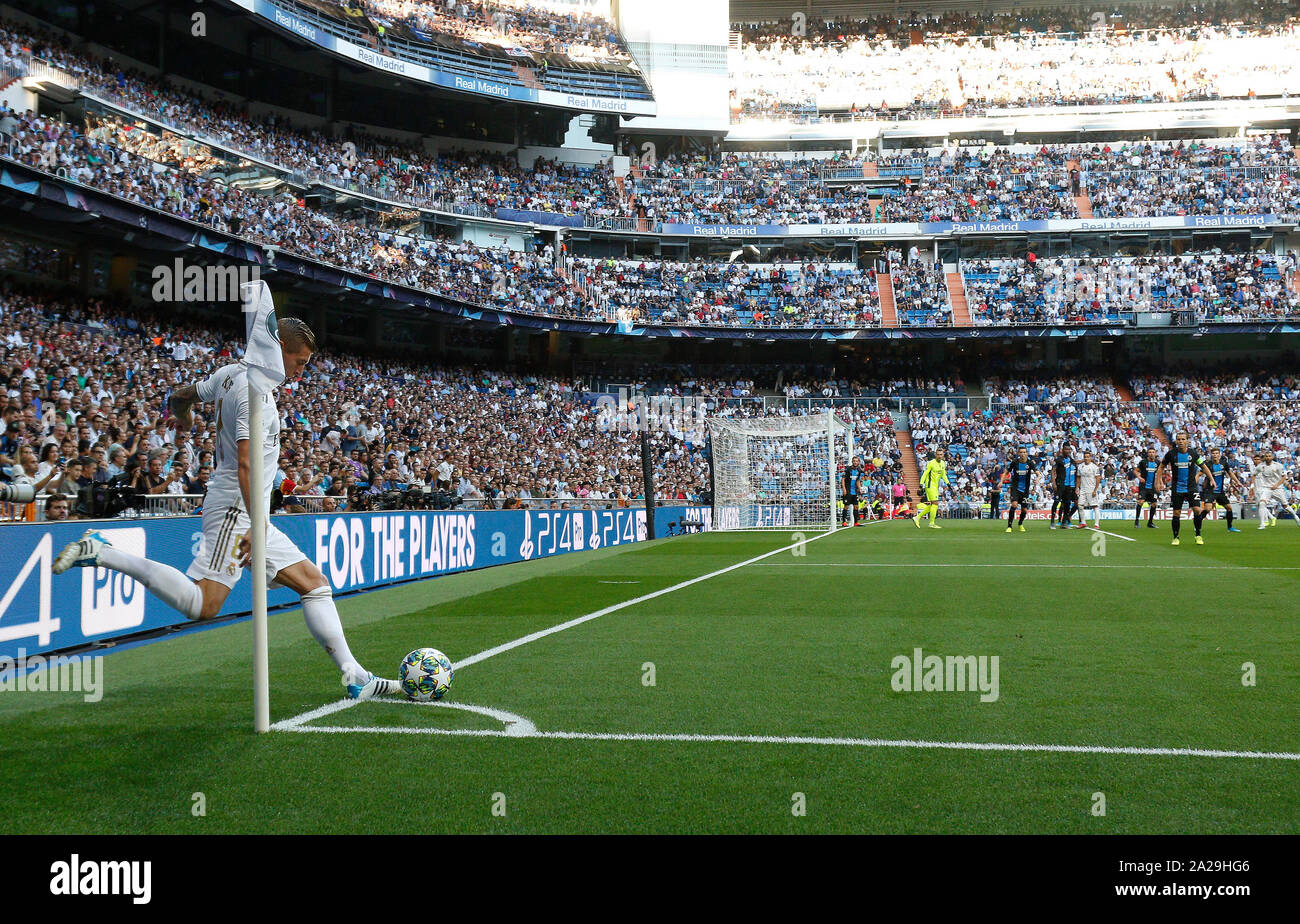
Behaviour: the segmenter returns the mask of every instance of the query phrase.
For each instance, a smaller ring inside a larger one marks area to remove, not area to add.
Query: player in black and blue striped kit
[[[1201,503],[1197,488],[1198,474],[1213,482],[1213,475],[1203,457],[1189,446],[1189,433],[1180,430],[1176,436],[1174,448],[1170,449],[1161,462],[1157,476],[1157,484],[1162,484],[1167,467],[1172,473],[1171,481],[1173,546],[1181,544],[1179,537],[1182,505],[1186,503],[1193,515],[1197,545],[1204,545],[1201,530],[1203,516]]]
[[[855,525],[856,519],[855,515],[859,499],[859,491],[863,475],[862,463],[860,458],[854,458],[844,471],[842,485],[843,521],[846,526]]]
[[[1240,491],[1244,488],[1234,471],[1227,466],[1218,447],[1214,447],[1210,451],[1208,466],[1213,478],[1201,481],[1202,520],[1218,504],[1226,510],[1227,532],[1241,532],[1233,526],[1234,516],[1232,506],[1226,493],[1225,481]]]
[[[1145,459],[1141,460],[1137,466],[1138,493],[1135,514],[1134,528],[1139,528],[1141,520],[1141,513],[1144,506],[1147,510],[1147,526],[1155,529],[1153,521],[1159,492],[1156,479],[1159,468],[1156,449],[1149,448]]]
[[[1069,443],[1062,445],[1059,456],[1055,463],[1054,476],[1055,490],[1059,507],[1059,524],[1061,528],[1068,528],[1069,522],[1077,508],[1077,467]],[[1056,523],[1054,518],[1049,528],[1055,528]]]
[[[1008,465],[1009,483],[1009,511],[1006,532],[1011,532],[1015,524],[1017,509],[1019,509],[1019,531],[1024,532],[1024,521],[1028,508],[1035,466],[1029,459],[1027,448],[1018,449],[1017,458]]]

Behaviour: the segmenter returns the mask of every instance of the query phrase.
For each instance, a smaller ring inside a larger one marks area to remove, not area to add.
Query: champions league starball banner
[[[336,594],[578,551],[589,551],[646,540],[645,509],[622,508],[603,510],[473,511],[401,511],[324,515],[280,515],[271,520],[324,574]],[[73,569],[59,576],[51,573],[53,559],[65,545],[80,538],[90,523],[82,522],[14,524],[5,526],[5,549],[0,558],[0,658],[55,651],[171,627],[194,626],[126,575],[99,568]],[[197,517],[97,520],[92,524],[117,548],[185,571],[199,547],[202,521]],[[656,538],[669,535],[675,523],[686,519],[709,527],[708,507],[656,507]],[[245,615],[251,611],[251,577],[245,574],[228,599],[220,615]],[[275,586],[268,593],[269,608],[296,604],[296,594]]]

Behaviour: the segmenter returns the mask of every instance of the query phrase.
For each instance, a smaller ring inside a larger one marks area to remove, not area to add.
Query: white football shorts
[[[239,541],[248,530],[251,521],[246,511],[236,507],[204,508],[202,515],[202,539],[199,550],[186,573],[193,580],[209,579],[233,588],[238,582],[243,570],[239,560]],[[308,558],[272,523],[267,527],[266,546],[267,585],[271,585],[279,571]]]

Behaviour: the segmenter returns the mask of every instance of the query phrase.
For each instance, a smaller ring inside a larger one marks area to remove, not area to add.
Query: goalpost
[[[714,491],[713,530],[791,529],[835,530],[838,522],[837,504],[841,492],[836,463],[851,461],[854,455],[852,428],[831,410],[799,417],[753,419],[718,417],[707,420],[712,452]]]

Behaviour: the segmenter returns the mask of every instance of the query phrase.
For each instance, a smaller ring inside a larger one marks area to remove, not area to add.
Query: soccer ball
[[[433,648],[422,648],[411,652],[403,660],[399,668],[399,679],[403,691],[410,700],[425,702],[441,699],[449,689],[453,678],[452,664],[445,654]]]

